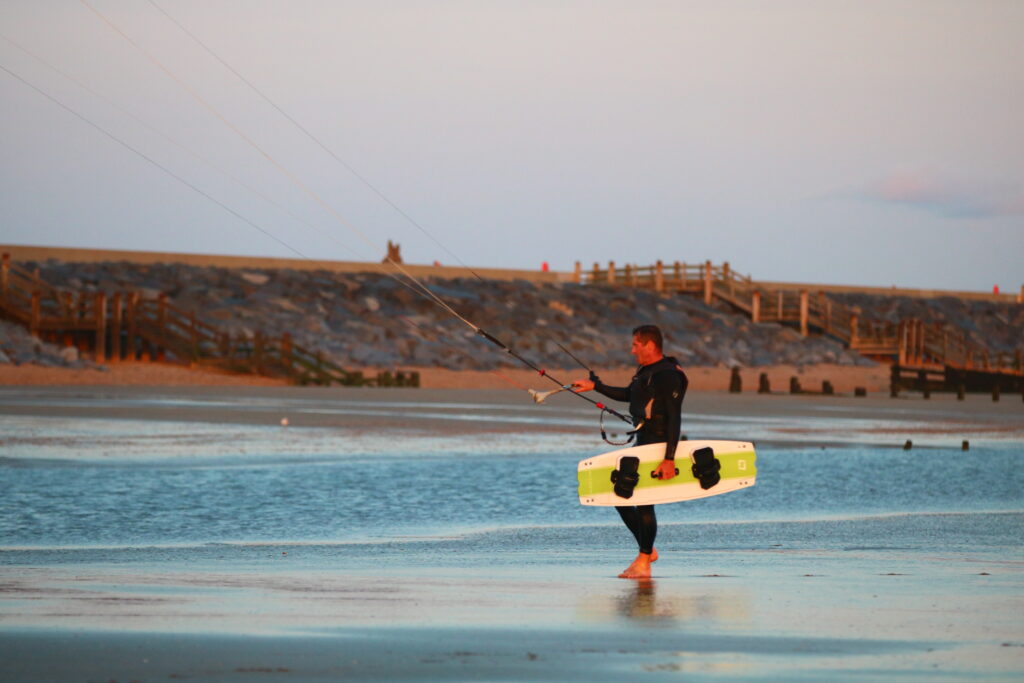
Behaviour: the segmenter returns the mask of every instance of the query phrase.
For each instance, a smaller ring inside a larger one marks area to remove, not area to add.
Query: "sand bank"
[[[226,373],[206,368],[190,368],[178,365],[154,363],[120,363],[107,365],[105,370],[75,369],[29,365],[0,365],[0,385],[189,386],[287,386],[286,381],[258,376]],[[760,373],[767,373],[773,392],[788,392],[790,377],[797,377],[805,390],[820,391],[824,380],[830,381],[837,392],[852,393],[855,387],[863,387],[870,392],[884,391],[888,388],[889,370],[887,366],[860,367],[829,365],[804,366],[779,365],[741,369],[743,391],[757,391]],[[528,387],[545,388],[551,382],[540,379],[532,370],[510,369],[498,371],[458,371],[436,368],[407,368],[420,372],[422,389],[503,389],[513,387]],[[728,391],[731,371],[723,367],[687,367],[691,391]],[[627,385],[634,370],[627,368],[602,372],[602,378],[607,384]],[[565,382],[585,377],[586,373],[578,368],[550,369],[550,373]],[[373,368],[364,368],[369,377],[378,371]]]

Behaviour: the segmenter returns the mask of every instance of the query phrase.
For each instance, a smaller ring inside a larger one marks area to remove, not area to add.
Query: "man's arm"
[[[664,459],[655,472],[659,479],[672,479],[675,475],[675,466],[674,462],[681,429],[681,408],[688,384],[688,380],[683,372],[660,372],[654,379],[657,400],[661,403],[665,417],[666,449]]]
[[[622,402],[629,402],[631,398],[630,387],[614,387],[604,384],[597,379],[594,388],[595,390],[610,399]]]
[[[614,387],[603,384],[599,379],[593,381],[589,380],[577,380],[572,383],[573,390],[578,393],[595,390],[610,399],[623,402],[630,402],[631,395],[629,387]]]

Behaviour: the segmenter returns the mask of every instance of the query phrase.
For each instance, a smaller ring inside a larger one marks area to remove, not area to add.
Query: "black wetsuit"
[[[665,459],[674,460],[681,424],[681,407],[688,385],[688,379],[675,358],[666,356],[654,363],[639,367],[628,387],[612,387],[595,380],[595,390],[613,400],[628,402],[634,426],[642,425],[636,434],[636,445],[655,443],[666,443]],[[636,539],[642,553],[652,553],[657,530],[657,523],[653,505],[615,507],[623,520]]]

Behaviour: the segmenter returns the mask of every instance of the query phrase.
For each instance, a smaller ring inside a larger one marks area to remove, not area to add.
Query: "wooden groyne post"
[[[121,359],[121,337],[123,310],[123,293],[117,292],[112,296],[111,307],[111,352],[109,360],[112,362],[119,362]]]
[[[2,260],[0,260],[0,293],[5,299],[8,295],[9,283],[10,261],[10,254],[5,252],[2,256]]]
[[[103,363],[106,359],[106,349],[107,317],[106,312],[107,304],[105,292],[96,292],[94,295],[93,313],[95,326],[95,339],[94,358],[96,363]]]
[[[799,322],[800,326],[800,334],[805,337],[809,335],[809,294],[807,290],[800,290],[800,307],[799,314],[800,318]]]
[[[704,274],[703,287],[704,303],[709,306],[712,302],[713,289],[713,269],[711,261],[707,260],[704,265]]]

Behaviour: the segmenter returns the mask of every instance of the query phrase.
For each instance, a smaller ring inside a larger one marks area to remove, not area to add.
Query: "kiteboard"
[[[734,491],[754,485],[756,480],[756,454],[752,443],[728,441],[680,441],[675,456],[677,476],[664,480],[653,477],[653,472],[664,459],[665,443],[658,443],[620,449],[580,461],[578,466],[579,498],[581,504],[595,506],[613,506],[659,504],[703,498]]]

